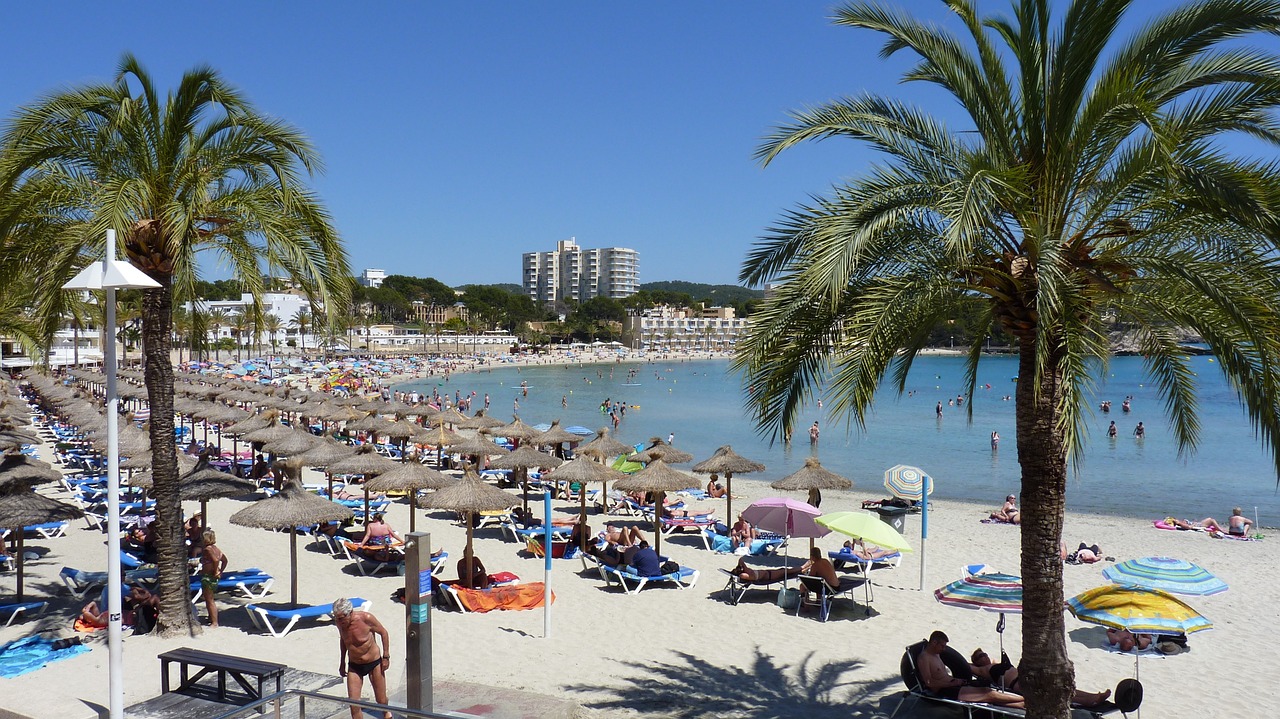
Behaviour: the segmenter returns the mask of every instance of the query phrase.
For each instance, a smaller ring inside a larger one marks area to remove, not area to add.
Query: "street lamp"
[[[108,491],[108,546],[109,690],[110,719],[123,719],[122,611],[120,554],[118,413],[116,339],[116,291],[122,289],[147,289],[161,287],[158,283],[128,262],[116,259],[116,231],[110,228],[106,232],[106,251],[102,262],[91,264],[63,286],[64,290],[105,290],[105,340],[104,365],[106,376],[107,485]]]

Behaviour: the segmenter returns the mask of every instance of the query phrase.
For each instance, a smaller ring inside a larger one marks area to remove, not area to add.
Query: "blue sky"
[[[573,235],[585,247],[624,246],[641,252],[641,282],[671,279],[733,283],[748,247],[784,210],[867,166],[869,154],[846,140],[793,149],[765,170],[750,158],[760,139],[791,110],[868,90],[913,98],[945,117],[953,110],[950,99],[895,83],[906,57],[878,60],[879,39],[871,33],[830,26],[831,1],[744,2],[362,3],[30,3],[6,7],[7,42],[0,44],[0,115],[59,87],[112,78],[122,52],[134,52],[164,88],[174,85],[183,70],[204,62],[217,68],[266,112],[292,122],[309,134],[325,159],[326,171],[314,183],[334,215],[357,273],[367,266],[449,282],[519,282],[521,252],[549,249]],[[916,0],[899,3],[936,19],[944,17],[941,2]],[[207,276],[226,275],[209,266]]]

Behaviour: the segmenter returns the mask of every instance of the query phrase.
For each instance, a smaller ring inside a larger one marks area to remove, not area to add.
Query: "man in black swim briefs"
[[[389,636],[387,630],[373,614],[362,611],[356,611],[350,599],[342,598],[334,602],[332,616],[340,634],[340,659],[339,674],[345,678],[349,698],[358,701],[361,697],[364,677],[368,677],[373,688],[376,702],[387,705],[387,697],[385,671],[390,667]],[[353,705],[350,710],[352,719],[362,719],[362,709]],[[381,638],[382,648],[380,651],[375,635]],[[393,719],[388,711],[384,719]]]

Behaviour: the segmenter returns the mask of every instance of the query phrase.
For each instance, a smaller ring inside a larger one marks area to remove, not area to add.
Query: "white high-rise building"
[[[557,242],[556,251],[524,253],[522,267],[522,285],[526,294],[538,304],[548,304],[569,301],[582,301],[601,296],[619,299],[631,296],[639,291],[639,252],[626,248],[581,249],[576,243],[576,238]]]
[[[365,287],[374,288],[380,288],[387,275],[383,269],[367,268],[358,279],[359,284]]]

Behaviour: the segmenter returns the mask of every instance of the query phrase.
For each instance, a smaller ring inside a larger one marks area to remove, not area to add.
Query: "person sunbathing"
[[[1136,648],[1139,651],[1147,649],[1152,643],[1154,639],[1152,635],[1143,633],[1136,634],[1124,629],[1107,628],[1106,633],[1107,645],[1116,646],[1121,652],[1127,652]]]
[[[719,482],[716,474],[712,474],[708,482],[706,489],[707,495],[712,498],[721,498],[725,497],[727,493],[723,485]]]
[[[872,561],[899,554],[897,550],[886,549],[873,545],[868,547],[862,539],[856,539],[851,541],[847,541],[843,544],[844,550],[863,559]]]
[[[638,544],[644,540],[643,534],[635,526],[629,526],[625,527],[612,525],[606,525],[604,535],[604,539],[611,544],[617,545],[623,547],[630,547]]]
[[[1071,702],[1075,705],[1086,708],[1099,706],[1111,696],[1111,689],[1096,693],[1086,692],[1074,688]],[[1023,689],[1019,681],[1019,667],[1014,666],[1003,673],[1002,684],[1004,691],[1021,696],[1023,695]]]
[[[1081,542],[1077,550],[1066,556],[1064,562],[1071,564],[1090,564],[1095,563],[1101,560],[1102,556],[1100,548],[1097,544],[1091,545],[1087,545]]]
[[[940,631],[934,631],[917,660],[917,671],[920,682],[927,690],[942,698],[954,701],[973,702],[982,702],[1017,708],[1024,708],[1023,697],[1015,694],[1002,692],[986,687],[972,686],[968,681],[953,676],[941,657],[949,641],[947,635]]]
[[[756,533],[753,527],[746,521],[742,515],[739,515],[738,519],[734,524],[730,531],[729,535],[732,549],[736,549],[740,546],[750,546],[756,537]]]
[[[490,580],[487,571],[479,558],[473,555],[471,559],[471,572],[467,571],[466,564],[467,560],[465,556],[457,562],[458,584],[463,587],[473,589],[483,589],[490,586]]]
[[[1001,508],[991,513],[989,518],[1001,522],[1015,524],[1020,524],[1020,511],[1016,504],[1016,496],[1011,494],[1007,496],[1005,501]]]
[[[688,519],[704,515],[705,513],[682,509],[673,509],[664,505],[661,511],[661,517],[668,519]]]
[[[1205,518],[1199,522],[1195,521],[1179,519],[1174,517],[1166,517],[1165,523],[1175,527],[1180,530],[1188,530],[1207,531],[1211,533],[1222,532],[1221,525],[1217,521],[1210,517]]]
[[[404,543],[402,538],[386,523],[383,513],[374,513],[370,522],[366,527],[366,531],[359,543],[362,547],[384,550],[394,542]]]
[[[512,519],[516,524],[526,528],[533,527],[537,527],[542,525],[542,520],[535,517],[529,509],[522,507],[516,507],[511,512]]]
[[[347,487],[351,485],[346,485],[335,490],[331,498],[333,499],[351,501],[362,501],[366,498],[363,490],[356,492],[351,492],[347,491]],[[368,494],[369,501],[384,501],[386,498],[385,494],[380,493]]]
[[[746,565],[744,558],[740,558],[737,564],[730,572],[742,582],[753,584],[767,584],[785,581],[788,576],[794,577],[798,573],[784,568],[769,569],[763,568],[753,568]]]
[[[832,564],[829,560],[822,556],[822,551],[815,546],[811,551],[809,560],[800,567],[799,574],[820,577],[830,588],[834,589],[840,587],[840,581]],[[802,584],[802,590],[808,590]]]
[[[100,608],[97,601],[91,601],[83,607],[78,620],[83,624],[95,628],[106,628],[109,624],[109,615],[108,610],[104,607]]]
[[[1243,516],[1241,507],[1234,507],[1228,522],[1228,534],[1237,537],[1245,537],[1252,529],[1254,524],[1253,520]]]

